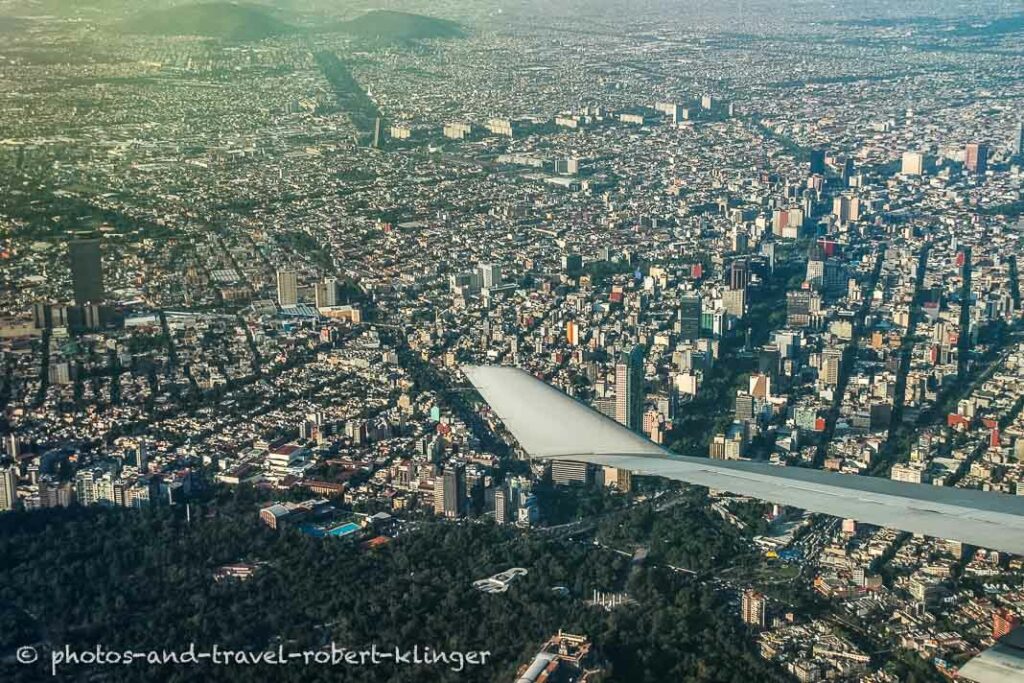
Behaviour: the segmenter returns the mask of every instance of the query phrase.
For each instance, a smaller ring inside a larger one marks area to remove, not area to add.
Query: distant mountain
[[[459,25],[449,20],[409,13],[385,10],[372,10],[363,15],[335,26],[337,30],[362,37],[401,41],[441,38],[454,38],[461,37],[465,34]]]
[[[254,41],[292,32],[294,28],[272,16],[266,8],[256,5],[227,2],[211,2],[198,4],[179,6],[168,9],[142,12],[130,18],[122,26],[127,32],[151,35],[190,35],[217,38],[233,41]]]

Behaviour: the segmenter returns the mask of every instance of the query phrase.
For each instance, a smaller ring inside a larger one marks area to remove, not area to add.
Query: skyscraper
[[[732,262],[730,272],[730,289],[737,290],[745,290],[749,283],[749,265],[747,259],[743,258]]]
[[[1013,150],[1016,156],[1024,156],[1024,117],[1017,124],[1013,141]]]
[[[957,262],[960,268],[961,284],[959,330],[958,329],[957,349],[958,376],[962,378],[967,370],[967,364],[971,346],[970,336],[972,272],[972,250],[971,246],[964,246],[957,255]]]
[[[824,383],[829,386],[838,386],[842,370],[843,353],[842,349],[836,348],[827,348],[822,355],[822,361],[821,376]]]
[[[968,172],[980,175],[984,175],[987,169],[988,147],[985,143],[971,143],[966,146],[965,151],[965,167]]]
[[[759,628],[765,628],[767,624],[767,604],[765,596],[756,591],[748,589],[742,594],[741,605],[741,616],[744,623]]]
[[[911,151],[903,152],[902,161],[902,174],[907,175],[914,175],[918,176],[923,174],[924,170],[924,156],[921,152]]]
[[[571,346],[577,346],[579,343],[579,326],[577,322],[573,321],[569,321],[566,325],[566,335],[567,343]]]
[[[502,280],[500,264],[479,264],[478,270],[483,288],[488,289],[501,284]]]
[[[824,149],[812,149],[810,152],[810,158],[809,171],[810,175],[824,175],[826,170],[826,163],[825,165],[826,154]]]
[[[461,517],[465,504],[465,466],[461,465],[449,465],[442,474],[435,478],[435,513],[450,518]]]
[[[616,381],[616,408],[615,413],[616,421],[630,429],[636,431],[640,430],[642,423],[642,417],[644,393],[644,375],[643,371],[644,355],[643,348],[639,345],[635,345],[630,351],[621,355],[615,369]]]
[[[701,299],[698,293],[682,296],[680,307],[680,336],[683,341],[694,341],[699,338],[700,334],[701,310]]]
[[[15,509],[18,500],[17,491],[17,465],[6,466],[0,466],[0,511],[7,511]]]
[[[95,238],[73,239],[69,244],[69,256],[72,279],[74,300],[77,305],[84,305],[88,303],[101,303],[104,297],[101,252],[101,244],[99,239]]]
[[[318,308],[329,307],[333,307],[338,305],[338,299],[337,295],[338,289],[337,284],[337,280],[333,278],[327,278],[322,283],[318,283],[315,287],[315,303]]]
[[[280,306],[295,306],[298,302],[298,292],[297,275],[294,271],[287,269],[279,269],[277,272],[277,292],[278,302]]]
[[[495,512],[495,521],[499,524],[506,524],[510,521],[509,516],[510,512],[509,505],[509,495],[504,484],[496,488],[494,496]]]

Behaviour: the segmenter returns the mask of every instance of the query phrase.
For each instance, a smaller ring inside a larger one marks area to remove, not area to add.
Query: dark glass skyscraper
[[[701,314],[701,297],[697,294],[683,296],[681,300],[680,311],[680,336],[683,341],[693,341],[699,338],[700,334]]]
[[[100,240],[96,238],[74,239],[69,244],[69,255],[72,278],[74,300],[77,305],[83,305],[89,303],[101,303],[104,298],[103,278]]]

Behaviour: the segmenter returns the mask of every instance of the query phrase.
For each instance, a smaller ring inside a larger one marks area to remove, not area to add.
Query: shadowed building
[[[72,279],[74,299],[76,304],[81,306],[90,303],[101,303],[104,298],[100,239],[95,238],[72,240],[69,244],[69,256]]]

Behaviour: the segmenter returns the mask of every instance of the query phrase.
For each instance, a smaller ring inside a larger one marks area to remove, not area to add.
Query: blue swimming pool
[[[359,530],[359,525],[351,522],[329,530],[329,535],[339,537],[346,536]]]

